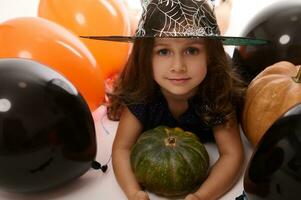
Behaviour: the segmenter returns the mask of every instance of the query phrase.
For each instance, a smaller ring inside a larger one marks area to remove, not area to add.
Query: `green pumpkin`
[[[205,148],[196,135],[190,132],[186,132],[179,128],[171,128],[164,126],[159,126],[156,128],[145,132],[139,137],[137,142],[132,149],[130,158],[133,171],[139,183],[148,190],[157,194],[165,196],[178,196],[185,195],[197,189],[205,179],[207,176],[209,165],[209,157]]]

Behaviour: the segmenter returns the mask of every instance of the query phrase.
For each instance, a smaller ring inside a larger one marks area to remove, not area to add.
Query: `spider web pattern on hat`
[[[207,38],[221,40],[224,45],[264,45],[269,44],[269,41],[262,39],[250,38],[246,37],[224,36],[221,35],[213,12],[214,6],[213,0],[142,0],[142,15],[138,27],[134,36],[114,35],[84,36],[79,37],[90,39],[123,42],[133,42],[138,39],[160,37],[171,37],[178,38],[176,37],[199,38]]]
[[[217,23],[210,6],[206,0],[142,0],[143,6],[144,11],[142,17],[139,23],[138,28],[136,32],[136,37],[142,37],[150,35],[156,37],[184,37],[189,36],[193,37],[200,36],[219,36],[220,34]]]

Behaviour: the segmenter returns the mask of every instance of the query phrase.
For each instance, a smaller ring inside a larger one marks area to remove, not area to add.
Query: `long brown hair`
[[[232,65],[231,58],[226,54],[221,40],[208,39],[205,43],[206,44],[208,59],[207,74],[204,80],[200,85],[198,93],[199,107],[199,114],[205,122],[209,122],[217,116],[225,115],[226,119],[235,113],[240,116],[241,109],[243,105],[245,90],[246,92],[246,85],[243,81],[240,76]]]
[[[127,104],[143,103],[152,98],[155,92],[156,84],[153,79],[152,70],[152,54],[154,42],[153,38],[147,38],[141,39],[135,41],[133,46],[132,51],[124,68],[117,80],[115,81],[114,86],[113,92],[108,94],[109,99],[108,112],[108,117],[113,120],[118,120],[120,116],[123,107]]]
[[[205,39],[205,44],[208,56],[207,75],[199,87],[197,94],[195,95],[197,112],[199,115],[201,120],[208,123],[217,116],[223,115],[228,116],[234,112],[239,112],[243,102],[243,98],[245,90],[245,86],[232,66],[229,58],[225,52],[221,40],[211,39]],[[152,100],[156,91],[159,87],[153,78],[152,65],[152,54],[154,43],[154,38],[146,38],[135,41],[132,52],[124,69],[118,78],[115,82],[113,92],[108,94],[109,98],[108,113],[109,118],[113,120],[118,120],[122,110],[125,106],[129,104],[146,103]]]

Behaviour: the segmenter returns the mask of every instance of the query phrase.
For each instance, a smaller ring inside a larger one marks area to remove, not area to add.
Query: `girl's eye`
[[[200,50],[198,48],[194,47],[190,47],[186,49],[185,54],[192,55],[197,55],[198,54]]]
[[[170,51],[167,49],[161,49],[157,51],[157,54],[163,56],[170,54]]]

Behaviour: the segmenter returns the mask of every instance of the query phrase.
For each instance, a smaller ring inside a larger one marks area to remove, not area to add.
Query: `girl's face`
[[[155,41],[152,56],[152,61],[153,75],[154,79],[159,85],[163,93],[175,96],[179,96],[188,97],[194,95],[199,85],[204,79],[206,75],[207,71],[207,55],[205,45],[205,41],[202,39],[176,38],[156,38]]]

